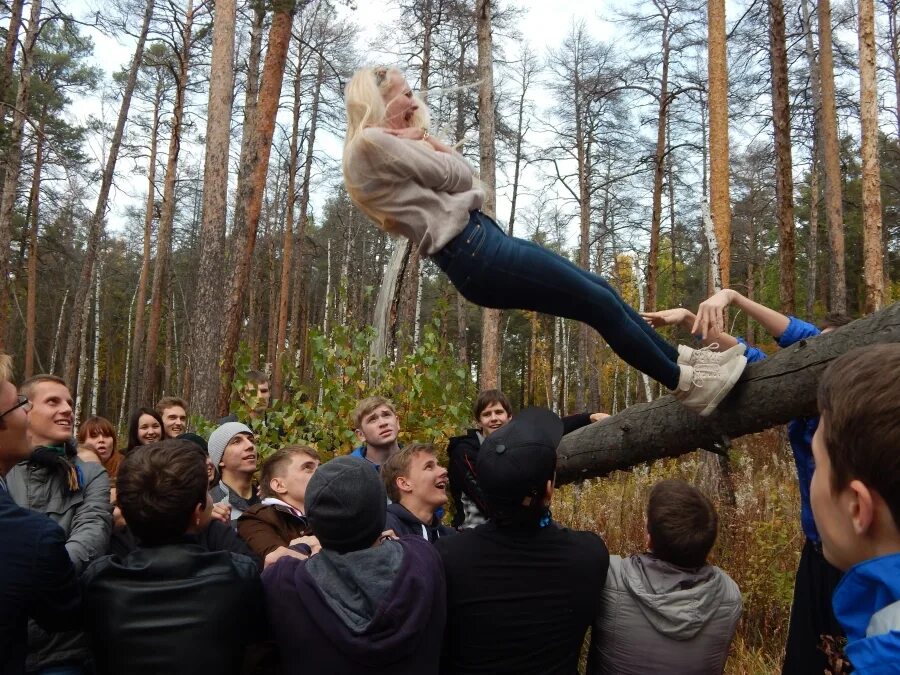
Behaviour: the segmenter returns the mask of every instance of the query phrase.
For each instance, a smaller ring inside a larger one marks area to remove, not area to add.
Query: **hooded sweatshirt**
[[[435,514],[429,524],[422,523],[413,513],[398,503],[392,503],[387,506],[387,512],[385,530],[392,529],[400,537],[408,535],[421,537],[432,543],[441,537],[457,534],[455,529],[443,525],[439,516]]]
[[[900,554],[891,554],[867,560],[850,568],[839,583],[833,597],[833,606],[838,619],[845,630],[848,642],[844,651],[854,667],[854,673],[861,675],[877,675],[900,672]]]
[[[379,546],[343,554],[326,549],[306,560],[285,557],[264,572],[263,581],[269,612],[285,675],[313,673],[353,673],[363,675],[437,674],[446,614],[445,582],[440,557],[425,539],[410,537],[398,541],[385,541]]]
[[[681,568],[661,560],[649,553],[624,558],[611,556],[600,612],[595,624],[588,671],[591,675],[611,673],[626,675],[631,673],[670,672],[682,675],[722,673],[742,606],[740,591],[734,581],[719,568],[708,565],[694,569]]]

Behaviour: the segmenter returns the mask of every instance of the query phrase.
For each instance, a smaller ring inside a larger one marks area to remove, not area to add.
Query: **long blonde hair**
[[[393,85],[396,77],[404,78],[403,73],[395,67],[376,66],[363,68],[356,71],[350,80],[345,90],[345,101],[347,120],[347,128],[344,145],[342,165],[345,185],[348,194],[355,204],[386,231],[395,229],[387,216],[373,208],[370,203],[371,198],[384,195],[363,194],[355,184],[351,183],[348,174],[348,161],[351,149],[357,143],[367,142],[361,134],[366,128],[383,126],[386,118],[386,108],[385,97]],[[418,106],[411,119],[410,126],[426,129],[430,126],[430,117],[425,103],[418,95],[414,94],[414,100]],[[385,160],[390,161],[390,157],[386,155]]]

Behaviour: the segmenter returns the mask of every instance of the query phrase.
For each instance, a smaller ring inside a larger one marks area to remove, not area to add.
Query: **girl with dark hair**
[[[163,422],[158,412],[152,408],[142,407],[134,411],[130,417],[128,431],[128,445],[125,451],[125,455],[136,447],[156,442],[163,438]]]

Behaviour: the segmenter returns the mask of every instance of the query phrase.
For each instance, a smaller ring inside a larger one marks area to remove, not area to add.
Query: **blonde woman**
[[[531,242],[507,236],[493,220],[480,211],[485,195],[464,157],[428,133],[429,119],[425,105],[413,92],[402,73],[395,68],[377,67],[357,70],[346,88],[347,132],[342,160],[345,183],[352,200],[386,231],[407,237],[443,270],[460,293],[473,303],[492,308],[532,310],[581,321],[595,328],[622,359],[667,387],[690,409],[707,416],[735,384],[746,364],[743,345],[721,353],[671,346],[619,297],[606,281],[554,253]]]

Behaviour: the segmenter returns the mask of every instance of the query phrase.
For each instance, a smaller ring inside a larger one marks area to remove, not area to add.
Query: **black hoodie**
[[[409,535],[420,537],[434,543],[438,538],[454,534],[457,530],[443,525],[440,519],[435,515],[429,524],[424,524],[410,511],[398,503],[392,503],[387,506],[387,511],[385,529],[394,531],[398,537]]]
[[[264,572],[263,579],[269,615],[281,656],[284,675],[315,673],[356,673],[362,675],[438,674],[442,637],[446,616],[446,599],[443,567],[434,547],[422,538],[407,537],[397,541],[386,541],[379,546],[343,554],[326,549],[307,560],[285,557]]]

